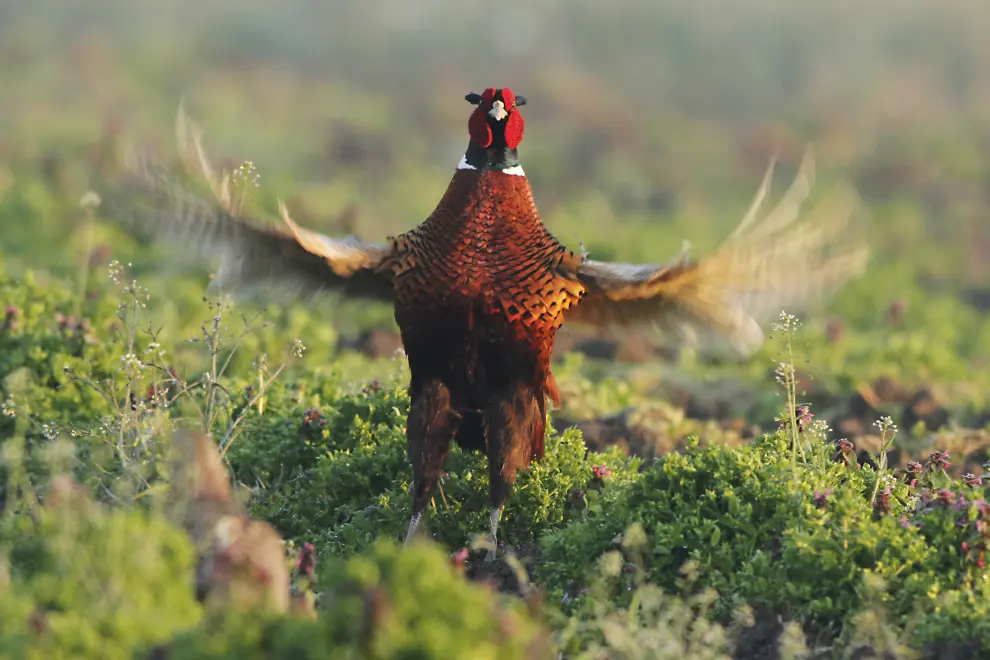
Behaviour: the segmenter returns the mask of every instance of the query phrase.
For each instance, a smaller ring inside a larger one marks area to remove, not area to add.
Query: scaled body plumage
[[[412,406],[407,428],[415,480],[413,514],[418,517],[433,493],[451,437],[464,449],[487,452],[493,514],[497,518],[519,470],[543,457],[547,397],[559,405],[559,394],[550,369],[553,340],[566,311],[583,296],[584,287],[574,277],[581,260],[557,242],[541,224],[526,177],[485,168],[457,170],[437,209],[422,225],[398,237],[396,265],[392,268],[395,290],[395,315],[411,370],[410,394]]]
[[[298,290],[328,290],[391,301],[410,368],[411,406],[407,422],[408,449],[413,471],[411,538],[434,491],[451,443],[488,455],[493,544],[501,512],[519,471],[543,457],[547,399],[560,404],[550,364],[555,334],[565,321],[599,326],[644,323],[702,340],[725,339],[744,355],[763,342],[761,325],[785,308],[792,313],[824,298],[864,270],[868,253],[848,223],[861,206],[851,188],[841,186],[814,210],[808,222],[798,222],[800,207],[809,193],[814,174],[811,159],[806,157],[792,187],[764,218],[758,215],[770,183],[771,165],[753,203],[737,230],[709,256],[694,262],[681,256],[659,266],[598,262],[564,248],[543,226],[517,152],[525,127],[519,107],[526,102],[505,87],[466,96],[476,107],[468,121],[470,143],[435,211],[417,227],[379,244],[328,237],[297,226],[282,207],[284,228],[262,227],[244,220],[230,194],[229,175],[217,175],[206,158],[197,134],[180,110],[178,130],[184,164],[209,181],[216,200],[198,197],[145,157],[133,162],[127,184],[104,196],[119,221],[151,217],[151,229],[221,258],[215,284],[229,290],[280,281],[294,284]],[[136,192],[150,195],[143,207]]]

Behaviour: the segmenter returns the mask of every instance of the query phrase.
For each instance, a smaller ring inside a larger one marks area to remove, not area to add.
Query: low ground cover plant
[[[201,329],[199,377],[177,367],[146,313],[147,293],[118,272],[106,298],[72,318],[73,294],[65,285],[6,277],[0,283],[6,318],[0,333],[0,380],[5,411],[0,421],[0,558],[0,650],[11,657],[357,657],[613,657],[826,657],[866,647],[902,658],[936,649],[990,650],[987,544],[990,523],[986,476],[972,473],[955,480],[945,472],[953,457],[939,450],[900,469],[886,466],[883,450],[864,463],[850,441],[838,438],[801,400],[793,368],[797,319],[783,317],[779,327],[786,351],[776,370],[784,399],[777,428],[748,444],[732,447],[690,441],[685,449],[647,462],[619,451],[588,452],[577,429],[550,429],[547,458],[523,476],[503,520],[501,560],[486,570],[475,536],[485,529],[485,469],[481,458],[453,451],[426,525],[432,539],[404,549],[398,545],[408,519],[408,479],[403,423],[409,400],[402,386],[307,378],[304,367],[286,378],[287,370],[305,362],[305,347],[291,337],[276,360],[257,358],[248,368],[226,369],[244,332],[219,305]],[[206,610],[194,595],[194,548],[160,504],[176,478],[165,459],[171,430],[198,425],[210,430],[251,515],[270,522],[284,539],[295,590],[310,589],[314,614]],[[876,428],[885,450],[900,432],[887,417]]]

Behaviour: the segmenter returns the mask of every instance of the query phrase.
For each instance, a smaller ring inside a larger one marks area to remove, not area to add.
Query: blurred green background
[[[78,203],[114,146],[143,144],[174,156],[173,117],[181,96],[205,132],[206,146],[219,161],[254,161],[262,177],[256,208],[272,215],[281,196],[298,222],[325,232],[374,239],[412,227],[426,217],[440,197],[466,144],[467,92],[505,85],[528,97],[526,138],[520,153],[546,224],[556,236],[574,248],[582,241],[595,258],[658,262],[674,255],[686,238],[697,256],[720,241],[741,217],[773,152],[781,155],[773,193],[784,189],[807,143],[816,147],[820,192],[841,176],[852,181],[871,208],[867,228],[874,253],[868,275],[846,288],[828,307],[805,318],[804,353],[821,394],[845,395],[886,378],[908,388],[930,387],[963,424],[982,426],[986,406],[990,249],[990,68],[990,4],[972,1],[686,2],[595,1],[409,2],[211,0],[207,2],[97,0],[6,2],[0,4],[0,255],[4,271],[65,278],[96,298],[110,258],[127,262],[156,299],[152,309],[170,339],[194,335],[207,312],[201,298],[211,264],[194,265],[129,238],[98,217],[91,223]],[[641,397],[670,396],[669,385],[687,372],[692,383],[741,382],[728,396],[747,410],[749,396],[773,391],[774,345],[743,364],[711,365],[665,360],[567,358],[579,332],[564,328],[558,353],[569,420],[617,410]],[[267,310],[284,335],[299,334],[311,348],[307,362],[316,369],[331,363],[356,379],[402,374],[402,360],[350,361],[338,337],[393,327],[389,308],[329,300],[312,309]],[[765,422],[780,401],[769,401],[755,418]]]

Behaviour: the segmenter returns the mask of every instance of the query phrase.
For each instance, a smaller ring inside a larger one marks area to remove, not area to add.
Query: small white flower
[[[874,422],[874,426],[878,428],[881,432],[890,431],[896,431],[897,429],[896,425],[893,422],[892,418],[888,416],[884,416]]]
[[[236,168],[233,173],[233,178],[235,182],[239,182],[247,185],[249,184],[256,188],[260,186],[260,176],[253,162],[248,160]]]
[[[135,371],[139,372],[144,370],[145,366],[135,354],[131,353],[127,353],[120,358],[124,366],[127,371]]]
[[[771,328],[775,331],[781,331],[790,333],[803,326],[797,317],[784,311],[782,311],[779,318],[779,322],[771,324]]]
[[[782,384],[787,384],[794,376],[794,366],[787,362],[780,362],[775,370],[775,377],[777,381]]]
[[[119,283],[123,268],[118,260],[112,260],[108,266],[108,274],[110,279],[115,283]]]

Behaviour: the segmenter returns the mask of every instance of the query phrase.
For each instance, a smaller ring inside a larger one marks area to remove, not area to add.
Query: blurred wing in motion
[[[177,247],[220,260],[211,287],[232,293],[246,293],[266,285],[279,285],[293,293],[304,294],[338,291],[348,296],[392,300],[393,290],[390,271],[382,267],[394,249],[390,243],[366,243],[352,236],[336,239],[300,227],[292,221],[284,205],[280,203],[283,226],[263,226],[249,221],[241,216],[242,197],[238,195],[229,172],[216,173],[203,150],[198,129],[188,120],[180,104],[176,129],[182,163],[191,177],[205,179],[215,198],[196,192],[165,167],[144,153],[133,155],[126,164],[123,180],[102,195],[106,215],[129,230],[151,234]]]
[[[775,162],[771,160],[762,183],[746,215],[730,237],[708,257],[691,263],[684,254],[664,265],[636,265],[585,260],[579,270],[579,277],[586,287],[586,295],[567,315],[564,321],[602,326],[644,323],[681,334],[686,340],[709,344],[727,340],[740,354],[749,355],[763,343],[762,324],[784,312],[795,313],[829,297],[848,281],[864,273],[869,257],[865,242],[855,237],[849,221],[864,208],[856,192],[848,184],[840,184],[799,222],[800,208],[809,195],[814,179],[814,161],[809,150],[804,157],[795,180],[779,202],[761,219],[757,219],[768,190]]]

